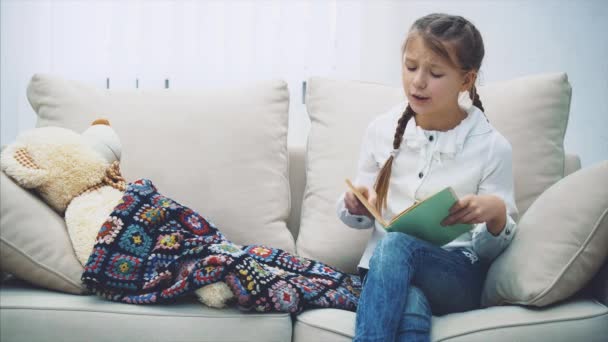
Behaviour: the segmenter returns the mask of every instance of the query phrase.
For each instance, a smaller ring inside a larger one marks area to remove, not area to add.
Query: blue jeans
[[[442,315],[455,312],[460,312],[479,308],[481,292],[487,268],[468,249],[460,248],[448,251],[403,233],[392,232],[387,234],[378,244],[370,261],[370,268],[366,275],[357,311],[355,336],[354,341],[430,341],[431,315]]]

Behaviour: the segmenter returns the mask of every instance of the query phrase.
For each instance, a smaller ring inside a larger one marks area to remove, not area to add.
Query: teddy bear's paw
[[[210,307],[219,308],[224,308],[229,301],[234,298],[233,293],[225,282],[217,282],[212,284],[205,286],[195,291],[195,293],[199,301],[206,305]]]
[[[48,171],[41,168],[34,162],[24,145],[19,143],[14,143],[5,148],[0,155],[0,165],[2,170],[19,184],[25,188],[31,189],[39,186],[48,181]]]

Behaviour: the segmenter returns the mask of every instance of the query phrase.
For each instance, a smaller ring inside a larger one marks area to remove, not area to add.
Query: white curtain
[[[142,88],[163,88],[167,79],[170,88],[181,88],[226,86],[258,80],[279,78],[288,82],[291,94],[290,123],[290,141],[304,141],[308,123],[302,102],[302,83],[310,76],[320,76],[358,79],[360,74],[361,1],[349,0],[284,1],[272,0],[213,1],[174,0],[1,0],[1,85],[1,144],[11,142],[20,131],[34,127],[35,115],[25,97],[26,86],[33,73],[48,73],[113,89]]]

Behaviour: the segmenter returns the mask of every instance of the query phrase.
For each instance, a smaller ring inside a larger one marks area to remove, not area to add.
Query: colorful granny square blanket
[[[101,227],[93,250],[85,267],[82,279],[88,288],[99,295],[111,300],[135,304],[165,303],[192,292],[206,285],[221,281],[226,282],[234,294],[241,309],[264,312],[273,311],[297,313],[308,307],[329,307],[355,311],[362,284],[358,276],[346,274],[319,262],[290,254],[282,250],[258,245],[238,246],[227,240],[211,222],[192,210],[158,193],[151,181],[143,179],[129,184],[122,199]]]

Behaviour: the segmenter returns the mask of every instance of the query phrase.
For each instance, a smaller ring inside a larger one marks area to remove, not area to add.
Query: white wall
[[[530,1],[437,1],[390,1],[366,2],[363,20],[364,26],[361,47],[361,79],[400,85],[399,49],[405,33],[415,19],[431,12],[443,12],[461,15],[472,21],[480,31],[484,40],[486,51],[480,77],[481,84],[537,73],[566,71],[573,89],[569,123],[565,139],[565,151],[580,154],[583,167],[608,158],[608,0],[589,0],[567,1],[560,0]]]
[[[111,89],[135,88],[137,79],[140,88],[163,88],[165,79],[170,80],[170,89],[226,86],[266,79],[284,79],[291,91],[289,144],[301,144],[305,141],[309,123],[302,101],[302,83],[311,75],[358,78],[359,27],[359,2],[331,0],[293,1],[267,0],[34,0],[0,0],[0,57],[1,85],[0,115],[2,144],[12,141],[19,132],[34,126],[37,118],[26,100],[25,89],[33,73],[48,73],[105,87],[108,77]]]
[[[566,151],[580,154],[583,167],[608,158],[608,1],[600,0],[475,1],[301,0],[297,1],[261,0],[220,1],[168,0],[0,0],[0,112],[1,144],[11,142],[17,133],[34,125],[35,117],[25,97],[25,87],[34,72],[49,72],[103,86],[109,76],[113,88],[133,87],[135,78],[139,79],[141,88],[161,88],[164,78],[170,78],[172,87],[208,86],[220,82],[242,82],[262,78],[282,78],[288,81],[291,92],[289,144],[304,145],[309,124],[301,100],[300,83],[310,76],[319,76],[370,81],[400,85],[399,49],[408,28],[416,18],[435,11],[463,15],[475,23],[482,33],[486,47],[486,55],[480,76],[481,84],[537,73],[567,71],[573,91],[570,119],[565,142]],[[234,50],[242,51],[243,55],[233,54]]]

